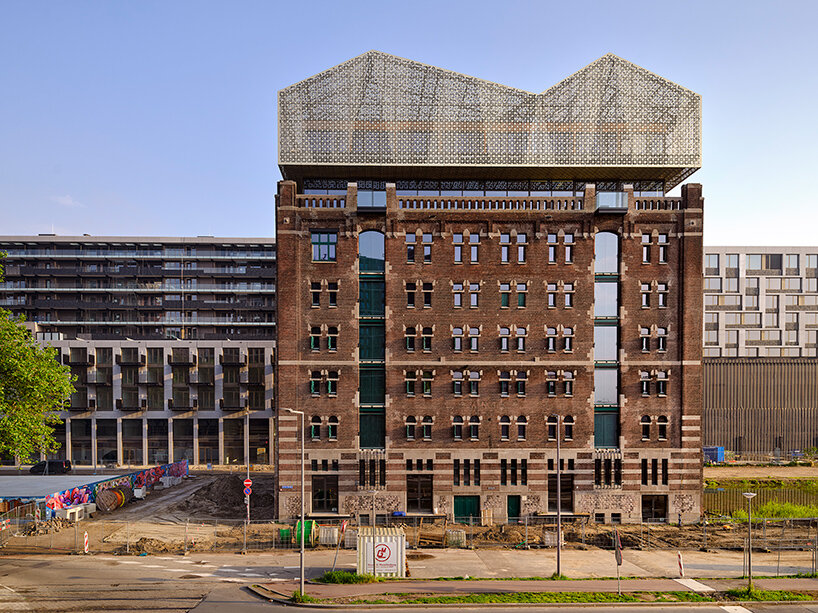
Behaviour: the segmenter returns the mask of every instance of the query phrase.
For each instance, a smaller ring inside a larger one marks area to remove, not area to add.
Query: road
[[[202,554],[188,556],[62,556],[24,555],[0,557],[0,611],[67,612],[94,611],[148,611],[213,613],[226,611],[275,613],[294,610],[260,598],[246,589],[249,584],[262,583],[274,587],[281,582],[283,594],[291,591],[299,570],[288,557],[284,567],[280,556],[265,554],[243,556],[235,554]],[[689,613],[719,612],[739,613],[773,611],[780,613],[818,613],[818,605],[775,605],[759,604],[739,609],[714,605],[674,607],[670,606],[650,606],[651,613],[674,610]],[[574,605],[569,607],[524,607],[527,612],[575,611],[586,607]],[[623,607],[593,605],[594,613],[623,612]],[[440,612],[440,608],[418,607],[412,610]],[[458,607],[459,611],[479,611],[479,607]],[[349,611],[360,610],[352,606]]]

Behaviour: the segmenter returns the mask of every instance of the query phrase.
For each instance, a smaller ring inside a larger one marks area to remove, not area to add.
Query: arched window
[[[310,438],[313,440],[317,440],[320,438],[320,434],[321,418],[318,416],[313,416],[310,421]]]
[[[517,426],[517,436],[518,440],[525,440],[526,436],[527,418],[524,416],[518,416],[516,420]]]
[[[461,416],[455,416],[452,421],[453,423],[452,430],[453,438],[456,440],[461,440],[463,433],[463,425],[464,421]]]
[[[475,415],[470,417],[469,422],[469,436],[471,440],[479,440],[479,426],[480,420],[478,416]]]
[[[547,419],[547,436],[548,440],[557,440],[557,418],[554,416],[549,416]]]
[[[406,440],[414,440],[416,432],[416,425],[417,421],[414,416],[408,416],[405,421],[406,435]]]
[[[366,231],[359,234],[359,263],[360,271],[365,272],[383,272],[385,269],[385,239],[384,234],[378,231]]]
[[[668,436],[668,418],[665,416],[659,416],[658,420],[658,440],[667,440]]]
[[[328,421],[328,436],[329,440],[337,440],[338,434],[338,427],[339,421],[336,416],[331,416]]]
[[[569,441],[573,439],[573,429],[575,421],[573,416],[566,416],[563,421],[564,425],[565,433],[565,440]]]
[[[422,424],[422,434],[424,440],[431,440],[432,436],[432,429],[433,421],[432,417],[427,415],[423,417]]]
[[[642,436],[642,440],[650,440],[650,429],[651,419],[648,415],[643,415],[640,420],[641,430]]]
[[[619,254],[619,241],[618,237],[615,233],[607,232],[600,232],[595,235],[595,266],[594,270],[595,274],[618,274],[619,270],[618,266]]]
[[[508,416],[505,415],[500,418],[500,432],[501,440],[505,441],[509,440],[510,432],[510,425],[511,421]]]

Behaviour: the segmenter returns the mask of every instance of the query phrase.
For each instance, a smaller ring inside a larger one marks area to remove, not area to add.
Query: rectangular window
[[[328,301],[330,307],[337,307],[338,283],[336,282],[328,282]]]
[[[556,256],[557,242],[557,235],[550,232],[547,236],[547,244],[548,242],[547,251],[547,260],[549,264],[554,264],[557,260]]]
[[[311,232],[312,254],[312,261],[319,262],[332,262],[336,261],[337,232]]]
[[[508,308],[510,301],[510,283],[500,283],[500,308]]]
[[[311,282],[311,307],[320,307],[320,300],[322,287],[320,282]]]
[[[453,459],[453,486],[460,486],[460,459]]]
[[[719,254],[705,254],[705,268],[719,270]],[[751,262],[748,255],[748,268],[750,268],[749,263]]]
[[[668,459],[662,459],[662,485],[668,485],[669,479],[669,470]]]
[[[527,236],[525,233],[517,234],[516,240],[517,244],[517,257],[518,263],[525,263],[526,259],[526,254]]]
[[[648,234],[643,234],[641,238],[642,246],[642,263],[650,263],[650,252],[651,236]]]
[[[462,250],[463,252],[463,233],[453,233],[454,259],[454,263],[459,264],[463,263]]]
[[[422,237],[423,245],[423,263],[431,263],[432,259],[432,242],[433,238],[431,233],[423,233]]]
[[[641,461],[641,485],[648,485],[648,460],[644,458]]]
[[[406,302],[407,308],[415,308],[416,288],[416,283],[412,282],[405,282],[406,294]]]
[[[500,237],[501,263],[509,263],[510,238],[510,234],[502,233]]]
[[[564,253],[565,255],[565,263],[569,264],[573,263],[574,235],[573,233],[565,233],[563,240],[565,247]]]
[[[470,283],[469,286],[470,308],[477,308],[479,305],[479,295],[480,287],[479,283]]]
[[[523,308],[526,306],[527,290],[527,283],[516,283],[517,297],[517,304],[518,308]]]
[[[407,234],[406,237],[407,263],[415,263],[415,252],[416,236],[413,234]]]
[[[422,376],[422,392],[424,396],[431,396],[432,389],[433,371],[423,371]]]
[[[470,262],[474,264],[478,263],[479,253],[479,243],[480,239],[479,234],[472,233],[469,240],[470,246]]]
[[[658,485],[658,477],[659,479],[658,470],[658,459],[654,458],[651,461],[651,485]]]
[[[500,485],[508,485],[508,461],[505,459],[500,459]]]
[[[454,308],[461,308],[463,305],[463,299],[464,283],[452,283],[453,299],[453,304]]]
[[[658,240],[659,246],[659,263],[668,263],[668,234],[659,234]]]
[[[423,294],[424,308],[431,308],[432,302],[433,284],[430,282],[423,282]]]

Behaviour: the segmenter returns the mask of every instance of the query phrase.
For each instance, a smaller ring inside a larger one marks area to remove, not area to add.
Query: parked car
[[[70,472],[72,469],[72,463],[68,460],[47,460],[45,461],[41,461],[33,465],[30,469],[31,474],[50,475],[65,474]]]

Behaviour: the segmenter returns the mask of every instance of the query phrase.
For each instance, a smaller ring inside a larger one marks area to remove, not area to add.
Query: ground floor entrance
[[[474,495],[472,496],[454,496],[454,521],[460,523],[468,523],[479,522],[480,516],[480,495]]]
[[[642,522],[648,522],[667,521],[668,513],[668,499],[667,495],[642,495]]]

